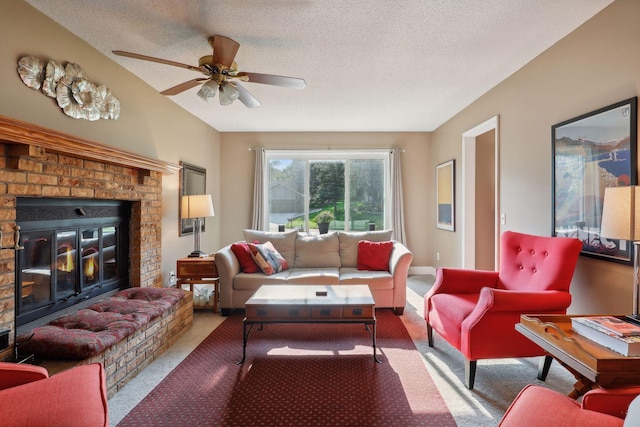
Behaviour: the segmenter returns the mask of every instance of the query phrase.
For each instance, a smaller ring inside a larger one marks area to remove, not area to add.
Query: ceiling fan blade
[[[246,107],[251,108],[259,107],[261,105],[260,101],[256,98],[243,87],[239,83],[235,82],[234,84],[240,92],[239,99]]]
[[[197,86],[203,82],[209,80],[206,78],[195,78],[197,79],[190,80],[160,92],[161,94],[166,95],[175,95]]]
[[[200,72],[204,71],[199,67],[190,65],[168,60],[148,56],[134,53],[117,50],[111,52],[116,55],[149,61],[178,67],[185,68],[190,70]]]
[[[301,89],[306,87],[306,83],[304,79],[292,77],[281,76],[248,72],[238,72],[237,77],[248,77],[248,82],[272,85],[286,87],[290,88]]]
[[[222,64],[227,68],[231,68],[234,59],[240,46],[237,42],[227,37],[219,35],[214,36],[209,38],[209,42],[213,49],[213,64]]]

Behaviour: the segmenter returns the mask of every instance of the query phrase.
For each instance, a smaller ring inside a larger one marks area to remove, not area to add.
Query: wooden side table
[[[630,357],[621,355],[574,332],[571,327],[571,318],[578,315],[522,315],[519,323],[515,325],[515,329],[537,344],[569,371],[573,374],[576,379],[573,390],[568,395],[573,398],[577,398],[592,389],[597,387],[610,388],[636,386],[640,385],[640,357]]]
[[[218,313],[219,285],[219,276],[213,255],[207,257],[187,257],[177,260],[177,285],[179,289],[184,284],[188,284],[192,293],[194,289],[194,284],[202,284],[213,285],[213,294],[214,298],[213,307],[214,312]],[[201,306],[196,306],[194,303],[194,308],[206,308]]]

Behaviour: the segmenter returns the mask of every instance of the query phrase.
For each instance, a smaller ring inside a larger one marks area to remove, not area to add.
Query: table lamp
[[[636,186],[626,186],[624,187],[615,187],[605,188],[604,196],[602,220],[600,232],[600,236],[612,239],[628,240],[633,242],[633,264],[634,268],[633,273],[634,284],[633,293],[633,314],[627,317],[635,323],[640,323],[639,308],[640,288],[639,271],[640,217],[640,187]]]
[[[194,238],[194,251],[187,257],[205,257],[208,255],[201,251],[200,248],[201,226],[202,218],[214,216],[214,211],[212,199],[210,194],[204,195],[186,195],[182,196],[181,205],[181,215],[183,219],[193,218]]]

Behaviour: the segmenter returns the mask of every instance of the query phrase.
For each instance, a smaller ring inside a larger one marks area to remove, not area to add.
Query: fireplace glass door
[[[78,295],[104,283],[111,282],[118,279],[117,242],[117,226],[84,228],[79,230],[37,231],[24,232],[22,236],[22,244],[24,251],[20,258],[21,285],[20,289],[21,311],[25,311]]]
[[[27,220],[20,222],[22,229],[20,242],[24,249],[16,252],[17,273],[16,282],[17,324],[21,325],[110,291],[128,287],[128,206],[112,205],[103,206],[108,202],[92,203],[85,201],[80,209],[72,205],[55,206],[46,208],[34,207],[32,200],[20,200],[19,209],[24,203],[23,213]]]

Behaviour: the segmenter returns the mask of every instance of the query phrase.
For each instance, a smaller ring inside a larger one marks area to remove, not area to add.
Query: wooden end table
[[[376,345],[376,330],[375,303],[368,285],[340,285],[336,286],[326,285],[262,285],[245,304],[246,310],[246,316],[243,322],[243,351],[242,358],[237,364],[241,364],[245,362],[247,340],[254,325],[259,324],[261,330],[263,324],[276,323],[362,323],[371,336],[374,362],[383,363],[377,358]],[[318,291],[326,293],[318,295]]]
[[[214,312],[218,313],[219,285],[219,276],[213,255],[206,257],[187,257],[177,260],[177,285],[179,289],[184,284],[188,284],[192,293],[194,290],[194,284],[200,284],[213,285],[213,294],[214,298],[213,307]],[[196,306],[194,303],[194,309],[203,309],[210,307]]]
[[[634,357],[624,356],[611,350],[572,331],[571,324],[571,318],[581,316],[561,315],[522,315],[519,323],[514,326],[518,331],[537,344],[575,376],[576,382],[572,391],[568,395],[573,398],[577,398],[592,389],[597,387],[610,388],[633,386],[640,385],[640,357]]]

